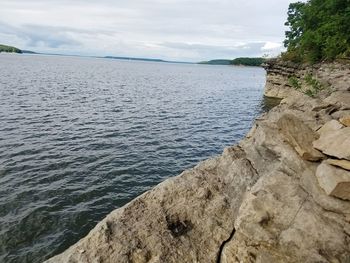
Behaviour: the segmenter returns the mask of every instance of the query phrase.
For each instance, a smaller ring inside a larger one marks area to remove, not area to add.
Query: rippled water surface
[[[224,147],[238,142],[249,129],[253,120],[262,110],[262,91],[265,80],[265,71],[259,68],[137,62],[90,58],[29,55],[0,55],[0,262],[38,262],[62,251],[88,233],[93,226],[107,214],[163,180],[180,172],[213,155],[221,153]]]

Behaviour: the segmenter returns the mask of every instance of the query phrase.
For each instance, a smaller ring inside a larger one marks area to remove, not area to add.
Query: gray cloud
[[[26,35],[28,40],[27,45],[30,47],[37,47],[44,46],[50,48],[59,48],[63,46],[80,46],[81,44],[79,41],[75,40],[69,36],[69,31],[63,31],[58,28],[54,27],[49,27],[33,25],[27,25],[23,27],[23,31]]]
[[[82,44],[70,36],[70,30],[66,28],[48,26],[30,25],[24,25],[19,27],[15,27],[4,23],[0,23],[0,32],[4,34],[13,35],[24,40],[25,47],[32,48],[48,48],[57,49],[64,46],[79,46]]]
[[[232,58],[246,56],[261,56],[263,52],[262,48],[265,46],[265,42],[260,42],[248,43],[235,46],[220,46],[210,45],[196,44],[174,43],[169,42],[165,43],[162,43],[161,46],[173,49],[178,50],[190,51],[195,53],[206,58],[214,57],[217,58]]]
[[[132,1],[92,0],[77,0],[73,1],[63,0],[2,0],[0,12],[0,43],[20,45],[20,48],[42,51],[73,53],[97,55],[120,55],[150,57],[196,61],[214,58],[231,58],[239,56],[258,56],[265,53],[276,54],[281,50],[285,29],[283,25],[286,18],[287,7],[291,0],[191,0],[136,0]],[[7,43],[10,39],[14,43]]]

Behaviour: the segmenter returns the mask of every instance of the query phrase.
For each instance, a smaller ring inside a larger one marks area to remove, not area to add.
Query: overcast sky
[[[199,61],[217,58],[233,58],[241,56],[260,56],[264,54],[276,54],[281,51],[285,28],[284,24],[289,3],[296,1],[282,0],[107,0],[1,0],[0,15],[0,43],[12,45],[25,49],[42,52],[89,55],[110,55],[155,58],[186,61]]]

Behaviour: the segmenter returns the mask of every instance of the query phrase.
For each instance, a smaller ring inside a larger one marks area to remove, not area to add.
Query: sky
[[[103,56],[107,55],[152,58],[181,61],[200,61],[223,58],[230,59],[243,56],[260,56],[265,55],[274,56],[280,53],[283,49],[286,15],[289,3],[296,1],[287,0],[0,0],[0,43],[16,46],[17,48],[41,52]]]

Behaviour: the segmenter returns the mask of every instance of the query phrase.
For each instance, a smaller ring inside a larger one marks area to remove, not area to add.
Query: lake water
[[[141,62],[90,58],[30,55],[10,55],[0,54],[0,262],[39,262],[64,250],[84,236],[107,214],[167,178],[176,175],[200,161],[222,152],[224,147],[238,142],[249,129],[254,118],[263,111],[262,97],[266,71],[260,68]]]

